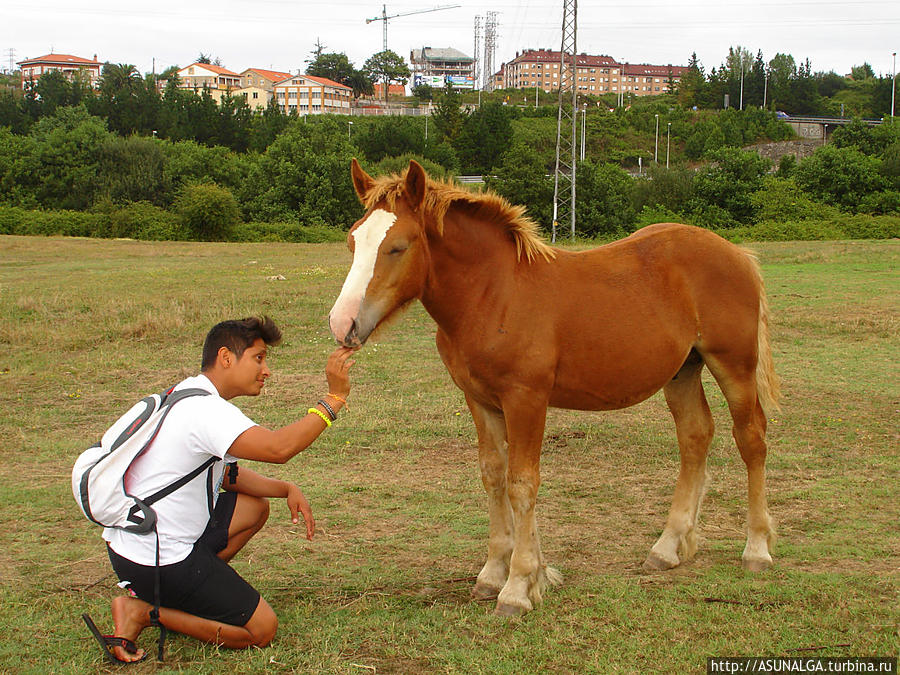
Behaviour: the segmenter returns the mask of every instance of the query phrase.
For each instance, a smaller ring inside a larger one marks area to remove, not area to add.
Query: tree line
[[[814,71],[808,58],[798,64],[792,55],[779,53],[766,62],[761,50],[754,55],[744,47],[730,47],[728,57],[718,68],[714,67],[707,72],[694,52],[689,59],[687,72],[682,76],[676,88],[678,102],[685,107],[722,108],[727,95],[731,107],[754,106],[784,111],[790,114],[841,117],[859,117],[879,119],[891,114],[891,91],[895,84],[891,75],[877,75],[868,63],[853,67],[849,77],[830,71]]]
[[[551,220],[557,115],[554,104],[541,107],[509,105],[503,96],[486,97],[478,108],[466,105],[466,94],[450,88],[435,92],[429,117],[285,116],[274,107],[253,114],[242,100],[225,98],[218,105],[207,93],[179,89],[171,79],[163,91],[126,64],[106,64],[98,91],[53,72],[44,75],[29,92],[0,92],[0,204],[19,210],[0,224],[0,232],[24,231],[15,222],[27,211],[68,210],[92,215],[100,225],[79,225],[73,231],[119,236],[210,239],[260,236],[290,240],[300,226],[346,229],[361,213],[349,180],[348,161],[357,156],[372,173],[398,172],[414,157],[435,177],[483,174],[488,186],[528,210],[546,228]],[[578,164],[578,231],[585,236],[623,234],[652,219],[680,220],[717,228],[748,226],[775,218],[836,218],[843,213],[890,214],[900,211],[898,124],[870,127],[859,120],[835,131],[827,145],[799,163],[787,156],[777,168],[740,148],[763,141],[790,140],[794,134],[771,109],[754,105],[749,80],[745,72],[745,109],[710,110],[681,103],[685,90],[666,96],[637,99],[627,106],[611,107],[604,99],[587,100],[582,143],[586,160]],[[310,66],[347,65],[323,53],[310,60]],[[319,71],[332,79],[354,75]]]

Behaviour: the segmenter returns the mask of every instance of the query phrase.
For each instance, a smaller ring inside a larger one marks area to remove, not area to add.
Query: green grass
[[[320,531],[309,543],[276,502],[268,525],[235,560],[235,567],[260,589],[280,617],[279,635],[267,650],[222,651],[178,635],[169,640],[166,665],[140,664],[130,672],[481,673],[703,672],[707,656],[779,654],[790,656],[898,655],[898,636],[898,372],[899,242],[757,243],[772,304],[775,362],[784,381],[783,411],[770,421],[769,496],[780,534],[773,571],[753,576],[740,570],[746,508],[746,474],[732,442],[723,398],[710,382],[707,391],[718,428],[710,459],[711,484],[701,517],[701,548],[695,561],[669,573],[645,576],[639,566],[664,524],[678,463],[671,420],[660,395],[632,409],[611,413],[549,412],[538,513],[545,556],[566,575],[563,587],[548,592],[543,607],[518,620],[501,619],[467,595],[486,553],[487,520],[471,421],[433,346],[433,324],[419,305],[358,354],[350,409],[314,446],[287,465],[260,469],[300,484],[312,503]],[[251,417],[272,428],[294,420],[324,391],[324,360],[333,345],[325,320],[350,261],[341,244],[205,244],[0,237],[0,633],[0,673],[93,672],[105,667],[79,616],[88,610],[105,630],[112,627],[107,604],[118,591],[97,530],[81,517],[69,493],[72,461],[132,401],[195,372],[205,331],[221,318],[268,312],[283,326],[287,340],[272,355],[274,375],[261,398],[238,401]],[[146,631],[139,642],[153,648],[155,631]]]

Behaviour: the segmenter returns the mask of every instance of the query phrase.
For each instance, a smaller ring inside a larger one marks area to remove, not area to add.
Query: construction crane
[[[382,16],[366,19],[367,24],[377,21],[383,21],[383,51],[387,51],[388,47],[387,33],[388,21],[390,19],[416,14],[438,11],[446,9],[457,8],[462,5],[444,5],[431,8],[400,13],[388,16],[386,12],[386,5],[383,5],[383,11]]]

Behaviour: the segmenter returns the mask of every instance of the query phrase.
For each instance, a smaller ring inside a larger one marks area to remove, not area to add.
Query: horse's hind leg
[[[472,592],[473,597],[479,599],[492,599],[497,597],[507,580],[511,555],[514,547],[514,518],[508,495],[507,468],[506,425],[502,413],[484,408],[467,396],[467,402],[474,420],[478,436],[479,458],[482,480],[488,499],[489,527],[488,559],[479,574]]]
[[[705,493],[706,471],[706,459],[714,431],[714,424],[701,382],[703,362],[693,354],[675,377],[664,387],[666,401],[674,418],[680,451],[681,465],[667,522],[662,534],[652,548],[644,564],[644,570],[651,571],[669,569],[693,557],[697,549],[697,524],[701,502]]]
[[[733,436],[748,471],[748,494],[749,500],[747,541],[742,557],[743,567],[751,571],[763,571],[773,564],[768,547],[774,542],[774,527],[767,507],[765,462],[767,450],[765,437],[767,425],[766,417],[758,399],[755,367],[744,366],[726,367],[720,360],[707,358],[707,364],[719,384],[728,403],[733,422]]]

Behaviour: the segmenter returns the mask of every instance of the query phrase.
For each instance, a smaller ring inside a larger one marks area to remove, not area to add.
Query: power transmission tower
[[[9,68],[8,72],[13,74],[14,70],[15,61],[15,57],[16,49],[11,47],[7,50],[7,54],[9,61]]]
[[[577,50],[576,46],[577,22],[577,0],[563,0],[563,9],[558,116],[552,233],[552,242],[556,241],[558,223],[568,218],[570,222],[571,238],[575,237],[576,165],[577,75]]]
[[[494,58],[496,53],[497,43],[497,20],[498,12],[494,11],[488,11],[486,15],[484,45],[484,56],[482,64],[482,68],[484,85],[483,89],[490,92],[493,88],[491,80],[494,73]]]
[[[475,16],[474,21],[474,34],[473,79],[476,88],[480,88],[480,70],[479,68],[481,64],[479,57],[479,53],[481,45],[481,16]]]

